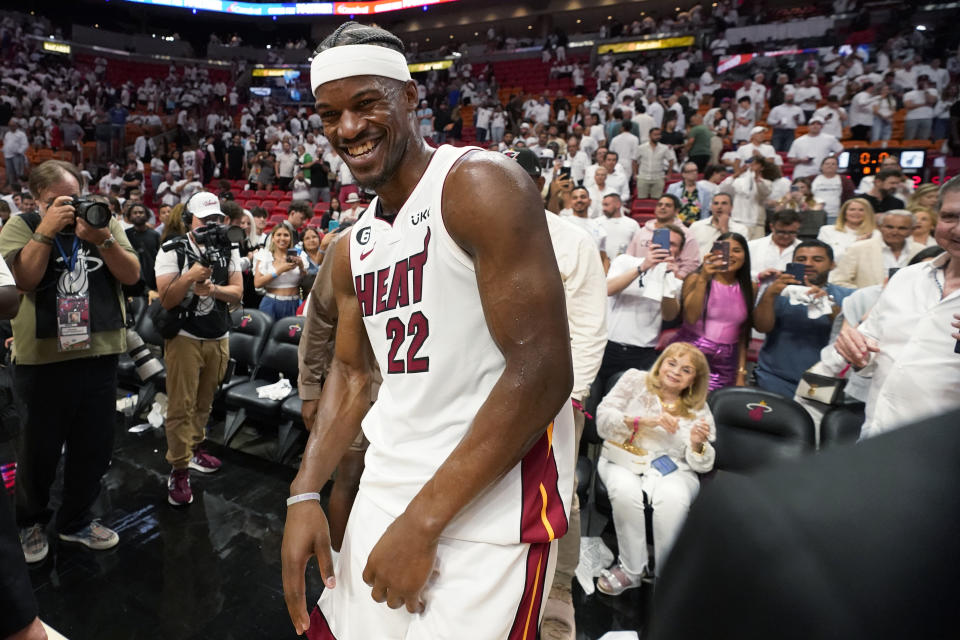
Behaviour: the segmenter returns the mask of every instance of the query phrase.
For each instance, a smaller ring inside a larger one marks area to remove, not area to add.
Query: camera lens
[[[82,202],[75,204],[77,216],[85,220],[88,225],[95,228],[103,228],[107,227],[112,216],[108,206],[98,202]]]

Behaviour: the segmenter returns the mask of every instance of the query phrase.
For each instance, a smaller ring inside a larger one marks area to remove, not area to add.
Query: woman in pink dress
[[[750,334],[750,312],[753,308],[756,292],[750,276],[750,261],[746,238],[736,233],[723,233],[717,241],[729,243],[729,260],[726,264],[722,251],[707,253],[699,270],[687,276],[683,284],[683,325],[671,342],[689,342],[702,351],[707,358],[710,368],[710,390],[732,385],[744,386],[746,373],[746,350]]]

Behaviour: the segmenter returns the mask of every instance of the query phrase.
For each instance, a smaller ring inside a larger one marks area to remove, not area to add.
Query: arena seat
[[[821,450],[842,444],[856,442],[860,435],[861,429],[865,419],[865,403],[851,403],[830,408],[823,416],[821,420],[819,445]]]
[[[220,386],[215,402],[222,399],[228,389],[256,376],[259,365],[259,360],[274,321],[272,317],[258,309],[244,308],[234,317],[229,335],[229,341],[231,365]]]
[[[298,434],[294,431],[292,421],[282,419],[281,408],[284,401],[258,397],[257,388],[276,381],[281,374],[295,385],[298,373],[298,360],[297,351],[304,324],[304,317],[292,316],[275,321],[272,327],[258,362],[257,376],[230,387],[223,396],[227,414],[224,429],[224,444],[228,445],[249,415],[255,418],[259,425],[277,425],[278,435],[278,458],[288,448],[291,438],[295,441]]]
[[[728,387],[711,392],[708,401],[717,428],[717,438],[715,446],[717,452],[716,469],[745,473],[778,461],[792,458],[815,451],[816,438],[813,420],[804,408],[793,400],[768,391],[749,387]]]

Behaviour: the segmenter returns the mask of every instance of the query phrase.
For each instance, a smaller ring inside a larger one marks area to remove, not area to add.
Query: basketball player
[[[299,473],[292,484],[282,550],[284,593],[295,630],[312,638],[347,640],[434,638],[535,638],[545,592],[552,578],[556,539],[566,533],[573,477],[572,370],[563,290],[538,193],[519,165],[502,155],[464,148],[426,146],[414,118],[419,99],[398,38],[381,29],[345,23],[322,43],[312,62],[312,87],[326,136],[360,185],[378,194],[353,227],[348,241],[335,245],[333,278],[339,318],[334,359],[322,393]],[[371,445],[334,576],[327,523],[317,493],[361,427]],[[311,617],[305,607],[304,571],[309,557],[316,556],[326,588]],[[375,405],[369,406],[370,377],[363,365],[371,348],[384,379]]]

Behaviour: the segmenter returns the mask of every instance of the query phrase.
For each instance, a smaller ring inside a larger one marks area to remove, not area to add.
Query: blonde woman
[[[272,230],[267,246],[257,254],[254,263],[254,283],[257,288],[265,288],[267,292],[260,304],[260,310],[277,319],[295,315],[300,303],[300,285],[307,268],[306,260],[292,246],[292,234],[290,228],[283,222]]]
[[[598,461],[598,473],[606,485],[612,506],[620,554],[618,563],[602,573],[596,585],[601,592],[611,595],[639,586],[644,575],[650,573],[644,517],[644,492],[648,495],[653,508],[653,531],[655,543],[655,569],[660,571],[699,488],[698,474],[711,471],[715,458],[714,442],[716,433],[712,415],[705,401],[709,384],[709,369],[706,357],[692,344],[679,342],[666,347],[649,372],[632,369],[626,371],[598,408],[597,425],[599,434],[606,440],[605,449],[615,447],[638,454],[652,464],[639,472],[604,456]]]
[[[912,239],[925,247],[937,246],[937,243],[933,236],[934,230],[938,223],[938,216],[934,210],[923,207],[916,207],[910,210],[914,213],[914,225],[912,233]]]
[[[939,192],[939,187],[930,183],[921,184],[908,198],[906,208],[914,213],[921,208],[932,211],[936,211],[936,204]]]
[[[161,236],[161,243],[165,242],[169,239],[179,236],[187,234],[187,228],[182,218],[182,214],[184,209],[184,203],[178,203],[170,211]]]
[[[836,223],[822,226],[819,231],[817,238],[833,248],[835,262],[838,262],[849,246],[859,240],[865,240],[879,235],[872,206],[868,201],[862,198],[854,198],[847,201],[841,206]]]

